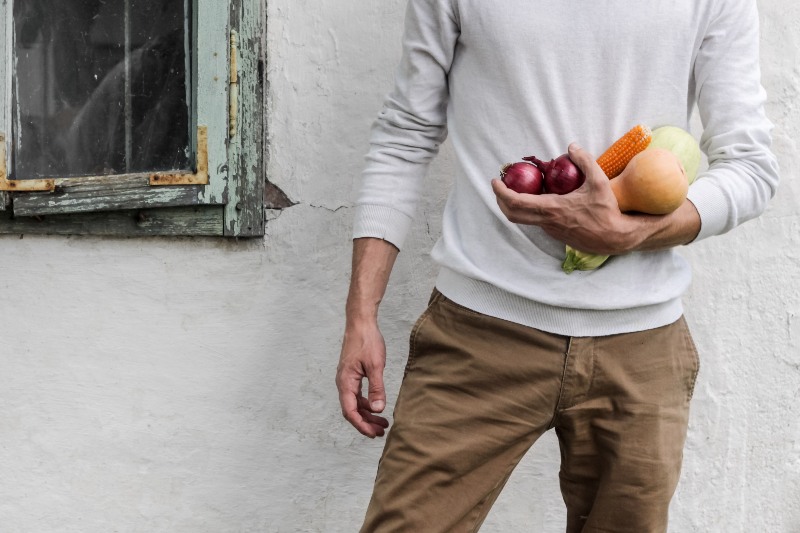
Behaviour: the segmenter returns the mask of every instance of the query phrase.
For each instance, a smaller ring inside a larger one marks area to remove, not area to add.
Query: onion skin
[[[501,180],[508,188],[518,193],[539,195],[543,192],[544,177],[540,169],[532,163],[528,162],[518,162],[503,166],[501,170]]]
[[[564,154],[548,162],[544,162],[533,156],[523,157],[523,161],[529,161],[538,166],[544,175],[544,189],[546,193],[562,195],[567,194],[579,188],[585,182],[585,176],[581,170],[573,163],[567,154]]]

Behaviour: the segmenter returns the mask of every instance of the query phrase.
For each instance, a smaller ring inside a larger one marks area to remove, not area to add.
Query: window
[[[0,4],[0,100],[0,233],[73,233],[139,235],[159,234],[186,235],[255,236],[264,234],[263,119],[262,0],[8,0]]]

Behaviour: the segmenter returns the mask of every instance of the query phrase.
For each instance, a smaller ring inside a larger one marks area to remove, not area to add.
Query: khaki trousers
[[[413,328],[407,366],[362,532],[369,533],[402,532],[428,533],[477,531],[516,465],[534,442],[548,429],[555,428],[561,448],[560,486],[567,511],[567,533],[665,533],[669,504],[679,479],[690,402],[700,362],[684,319],[654,330],[595,338],[573,338],[551,334],[470,311],[434,291],[430,304]]]

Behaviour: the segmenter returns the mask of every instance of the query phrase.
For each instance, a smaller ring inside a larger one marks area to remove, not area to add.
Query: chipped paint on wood
[[[90,235],[129,236],[179,235],[184,236],[221,236],[223,224],[223,207],[218,205],[212,206],[201,206],[149,209],[139,209],[100,213],[77,213],[48,216],[25,217],[13,216],[9,213],[0,213],[0,234]]]
[[[238,35],[236,29],[231,29],[230,46],[230,85],[229,122],[229,138],[235,137],[237,129],[238,103],[238,95],[239,91],[238,82]]]
[[[262,236],[265,230],[264,188],[265,184],[264,168],[264,85],[261,77],[264,71],[260,66],[264,58],[264,48],[266,7],[263,0],[233,0],[231,7],[231,19],[235,27],[238,53],[236,78],[239,95],[237,109],[236,135],[231,136],[228,153],[230,172],[229,200],[226,207],[225,234],[231,236]]]
[[[130,209],[149,208],[194,205],[198,204],[197,197],[201,186],[189,186],[154,188],[148,186],[146,175],[138,178],[139,185],[126,188],[122,187],[76,187],[48,195],[40,193],[32,193],[15,197],[14,202],[14,216],[36,216],[56,214],[96,212]]]
[[[208,126],[202,125],[197,127],[197,152],[196,156],[197,166],[195,173],[154,173],[150,175],[149,184],[154,186],[175,185],[207,185],[209,182],[208,159]]]
[[[65,180],[63,184],[57,184],[55,192],[49,194],[37,193],[30,193],[14,196],[14,215],[21,216],[48,215],[62,213],[83,213],[121,209],[150,208],[198,204],[198,193],[203,186],[189,185],[170,187],[150,187],[148,174],[98,177]]]
[[[0,132],[9,132],[11,104],[10,77],[7,69],[11,65],[10,28],[11,27],[10,6],[6,0],[0,1],[0,57],[0,91]],[[5,192],[0,189],[0,211],[6,210],[6,206],[10,204],[10,196]],[[7,161],[6,162],[7,155],[4,151],[0,164],[3,168],[3,174],[6,175]],[[2,150],[6,149],[4,140]]]
[[[230,18],[228,10],[228,2],[217,0],[197,0],[196,54],[197,74],[196,82],[197,100],[197,124],[208,125],[208,145],[209,184],[201,194],[200,199],[201,203],[226,203],[229,169],[227,157],[227,144],[229,101],[229,68]]]

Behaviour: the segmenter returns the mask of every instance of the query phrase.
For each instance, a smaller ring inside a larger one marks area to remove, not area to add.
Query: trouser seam
[[[409,354],[404,371],[403,378],[407,376],[410,371],[412,371],[416,364],[417,354],[417,338],[421,329],[432,313],[432,308],[438,301],[438,294],[434,293],[427,307],[417,321],[412,329],[409,344]]]
[[[686,323],[685,318],[683,318],[683,327],[684,325],[683,333],[685,344],[691,355],[694,367],[692,370],[692,375],[689,383],[688,392],[686,399],[687,403],[691,402],[693,397],[700,369],[700,361],[699,354],[687,324]]]
[[[566,377],[570,356],[573,338],[569,337],[566,351],[564,355],[564,362],[558,396],[552,417],[547,427],[549,429],[555,427],[559,412],[561,408],[562,401],[565,390]]]

